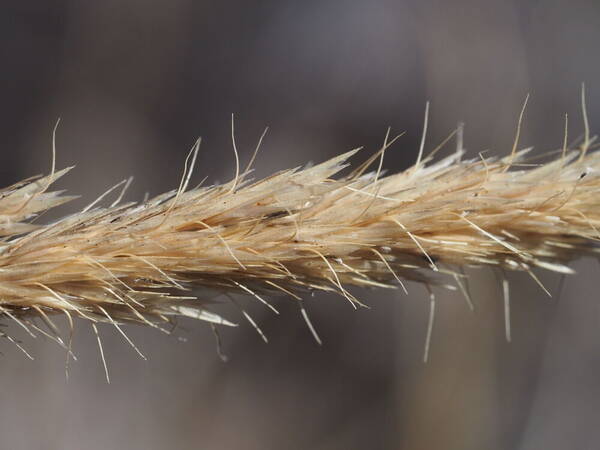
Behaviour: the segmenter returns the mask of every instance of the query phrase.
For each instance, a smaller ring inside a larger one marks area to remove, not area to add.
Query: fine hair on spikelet
[[[284,170],[257,181],[249,179],[255,155],[243,170],[233,140],[236,159],[235,175],[229,183],[189,188],[200,141],[189,151],[179,188],[140,203],[121,202],[130,180],[118,184],[82,210],[47,225],[33,224],[31,219],[74,198],[49,189],[72,168],[53,170],[46,176],[27,179],[0,190],[0,313],[32,334],[43,333],[71,353],[71,340],[62,338],[52,316],[63,315],[72,330],[75,318],[90,322],[103,354],[97,323],[113,325],[139,353],[120,325],[135,322],[161,330],[181,315],[209,322],[212,327],[236,325],[232,318],[224,318],[209,309],[208,302],[194,295],[194,289],[209,289],[225,294],[240,293],[250,295],[277,314],[268,295],[282,292],[296,302],[316,341],[321,342],[303,305],[302,294],[307,291],[335,291],[355,308],[363,305],[346,287],[404,288],[404,281],[421,282],[430,292],[430,314],[424,359],[428,356],[435,306],[432,285],[454,283],[470,302],[463,268],[473,266],[485,266],[507,271],[524,271],[537,280],[534,267],[565,274],[574,272],[566,264],[582,255],[595,253],[600,223],[600,153],[594,151],[584,108],[585,134],[580,145],[567,145],[566,124],[564,144],[542,165],[527,157],[531,149],[517,150],[523,110],[512,151],[504,158],[478,156],[466,158],[462,142],[462,126],[455,131],[456,151],[440,160],[425,154],[427,114],[415,164],[403,172],[383,175],[384,154],[399,136],[391,137],[388,129],[381,149],[363,163],[340,174],[356,149],[315,165]],[[503,278],[507,336],[510,340],[509,286]],[[107,193],[121,189],[115,200],[103,207]],[[240,313],[266,338],[246,310]],[[3,332],[3,336],[26,351],[17,340]]]

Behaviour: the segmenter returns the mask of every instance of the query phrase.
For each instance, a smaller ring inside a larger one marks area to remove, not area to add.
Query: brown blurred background
[[[588,83],[588,110],[593,125],[600,123],[600,65],[596,56],[600,35],[600,3],[593,1],[296,1],[244,2],[173,0],[164,2],[107,0],[103,1],[3,2],[0,15],[0,137],[0,180],[3,186],[50,168],[51,129],[59,116],[58,166],[78,165],[58,186],[85,197],[59,210],[63,215],[87,204],[103,190],[130,175],[136,176],[128,200],[177,187],[186,153],[198,136],[204,137],[195,180],[226,181],[233,175],[234,160],[229,137],[230,113],[236,113],[237,140],[243,162],[247,161],[265,124],[272,127],[257,161],[257,175],[326,158],[360,145],[373,152],[381,143],[387,126],[408,133],[386,156],[386,168],[399,171],[415,160],[425,100],[432,100],[428,149],[440,142],[460,121],[466,122],[465,144],[470,153],[506,154],[511,147],[518,112],[526,94],[531,93],[522,142],[541,151],[561,146],[564,112],[569,112],[573,138],[582,131],[579,108],[580,82]],[[600,447],[600,309],[597,302],[598,266],[595,260],[576,262],[577,275],[566,279],[561,297],[549,299],[527,276],[511,275],[513,344],[504,342],[501,292],[495,276],[487,270],[469,270],[476,312],[471,314],[459,294],[438,290],[439,305],[429,364],[421,363],[428,309],[425,289],[409,284],[409,294],[357,291],[373,308],[354,312],[345,301],[324,294],[306,298],[311,316],[326,345],[317,347],[292,302],[276,299],[283,317],[275,317],[251,299],[242,299],[271,340],[266,346],[248,325],[221,332],[229,363],[220,363],[209,326],[185,321],[177,333],[186,343],[136,326],[126,330],[150,359],[143,362],[112,328],[101,329],[113,384],[106,385],[95,341],[87,323],[77,323],[75,349],[80,361],[72,365],[69,382],[64,377],[64,351],[40,338],[33,340],[11,324],[10,329],[37,358],[32,363],[6,341],[0,346],[0,448],[15,449],[587,449]],[[542,274],[543,282],[556,293],[559,277]],[[238,313],[223,307],[232,319]]]

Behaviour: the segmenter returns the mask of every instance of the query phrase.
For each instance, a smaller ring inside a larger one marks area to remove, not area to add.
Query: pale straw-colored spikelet
[[[56,314],[65,315],[71,325],[75,318],[91,321],[96,332],[96,322],[108,323],[119,328],[122,323],[134,322],[156,327],[181,315],[221,325],[234,325],[235,318],[220,318],[202,299],[203,289],[251,295],[272,309],[269,293],[285,293],[302,308],[302,295],[308,290],[336,291],[356,308],[362,304],[347,287],[402,287],[405,279],[428,285],[453,282],[463,289],[461,269],[470,265],[529,272],[534,278],[534,267],[570,274],[569,261],[595,251],[600,229],[600,153],[592,151],[588,128],[582,145],[575,149],[560,148],[549,162],[541,164],[527,158],[528,150],[514,151],[503,159],[477,157],[465,158],[460,137],[455,153],[438,160],[423,153],[423,142],[415,165],[400,173],[385,175],[381,171],[384,152],[395,139],[386,138],[382,149],[357,168],[346,169],[355,150],[310,167],[285,170],[258,181],[249,180],[250,170],[237,168],[235,178],[226,184],[189,188],[199,141],[190,153],[179,189],[138,204],[103,199],[82,210],[47,226],[30,223],[35,216],[70,199],[48,188],[69,169],[41,178],[27,180],[0,191],[0,313],[32,332],[42,331],[39,319],[56,332],[51,317]],[[49,332],[61,345],[66,346],[57,334]],[[505,294],[508,308],[508,286],[505,282]],[[310,327],[305,309],[301,310]]]

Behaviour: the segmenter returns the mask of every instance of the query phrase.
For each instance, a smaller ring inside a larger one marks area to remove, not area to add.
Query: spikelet
[[[274,309],[268,301],[269,293],[285,293],[301,304],[301,294],[308,290],[335,291],[356,307],[362,304],[346,287],[351,286],[395,288],[407,280],[429,284],[444,283],[453,277],[461,284],[458,270],[466,266],[485,266],[532,273],[534,267],[570,274],[569,261],[595,251],[600,229],[600,153],[590,151],[589,133],[579,149],[563,149],[554,160],[541,164],[524,164],[528,150],[514,151],[504,159],[484,158],[465,159],[461,143],[453,154],[439,160],[423,156],[423,142],[415,165],[402,172],[384,176],[381,171],[384,152],[394,140],[387,137],[381,150],[355,169],[343,172],[355,150],[314,166],[285,170],[253,183],[249,178],[250,171],[237,168],[234,180],[224,184],[188,189],[199,142],[190,153],[179,189],[140,203],[118,204],[122,196],[106,208],[95,202],[85,209],[48,225],[34,225],[31,218],[72,198],[47,189],[70,169],[62,170],[42,178],[29,179],[0,191],[0,313],[28,329],[33,316],[53,326],[49,316],[59,313],[93,322],[105,322],[117,326],[130,321],[156,327],[181,315],[223,325],[235,324],[209,310],[208,302],[194,296],[195,288],[250,295]],[[378,170],[368,173],[370,166],[378,162]]]

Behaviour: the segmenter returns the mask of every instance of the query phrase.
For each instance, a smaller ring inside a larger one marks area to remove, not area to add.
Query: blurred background
[[[373,152],[381,145],[387,127],[408,132],[386,155],[386,168],[395,171],[405,169],[416,157],[425,102],[432,101],[427,147],[432,150],[460,122],[466,122],[465,143],[470,155],[509,153],[519,112],[526,94],[531,93],[521,143],[541,151],[561,147],[564,113],[569,113],[571,137],[581,133],[580,82],[587,82],[587,104],[592,127],[600,122],[600,64],[596,56],[600,33],[600,4],[595,1],[479,1],[290,1],[243,2],[180,0],[164,2],[104,0],[100,1],[3,2],[0,17],[0,139],[0,180],[3,186],[50,169],[52,128],[59,116],[58,166],[78,165],[58,186],[84,198],[60,208],[59,215],[74,211],[123,178],[136,176],[127,198],[133,200],[177,187],[186,153],[199,135],[203,141],[195,180],[226,181],[233,176],[234,158],[230,140],[230,115],[235,112],[237,141],[243,163],[248,160],[265,125],[271,127],[256,164],[258,176],[311,161],[320,161],[360,145]],[[325,344],[317,347],[292,301],[275,299],[283,315],[276,317],[250,299],[242,299],[271,341],[267,346],[249,325],[222,331],[223,348],[230,362],[220,362],[209,326],[183,321],[174,339],[144,328],[127,326],[128,333],[150,359],[143,362],[111,327],[101,327],[112,383],[107,386],[94,337],[87,323],[77,323],[75,349],[80,361],[72,365],[69,381],[64,380],[65,352],[41,338],[33,340],[11,324],[9,333],[20,338],[37,360],[29,361],[8,342],[1,343],[0,448],[14,449],[592,449],[600,442],[600,346],[597,261],[583,260],[573,264],[578,273],[566,279],[560,296],[549,297],[527,276],[511,275],[513,343],[505,343],[501,288],[489,270],[469,270],[476,311],[472,314],[459,294],[441,290],[429,364],[421,363],[429,306],[424,288],[409,284],[409,296],[387,291],[356,291],[373,309],[356,311],[335,296],[319,295],[306,299],[312,319]],[[551,293],[558,293],[559,276],[539,274]]]

